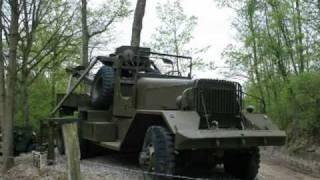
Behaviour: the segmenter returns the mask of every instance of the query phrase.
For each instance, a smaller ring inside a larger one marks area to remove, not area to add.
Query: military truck
[[[21,154],[21,153],[25,153],[30,152],[35,149],[36,143],[36,134],[35,130],[32,127],[28,126],[15,126],[13,130],[13,142],[14,155],[17,156]],[[1,147],[2,141],[2,134],[0,131],[0,155],[2,155],[2,145]]]
[[[140,154],[138,160],[143,170],[156,173],[169,174],[184,173],[188,168],[199,167],[209,170],[222,163],[226,172],[237,178],[248,179],[254,179],[258,173],[259,163],[259,146],[280,146],[284,144],[286,136],[284,132],[278,129],[266,115],[253,112],[251,107],[246,113],[243,107],[243,90],[239,83],[230,81],[211,79],[192,79],[192,58],[152,52],[149,48],[123,46],[116,49],[115,53],[105,57],[96,57],[103,65],[97,72],[93,79],[84,75],[89,71],[82,69],[82,73],[73,73],[74,76],[86,78],[92,88],[90,94],[73,94],[61,95],[62,102],[59,107],[60,116],[69,115],[77,110],[79,117],[79,125],[81,154],[82,158],[87,157],[89,153],[93,151],[92,144],[112,150],[123,152],[136,152]],[[188,62],[188,73],[179,71],[173,63]],[[169,70],[164,72],[164,68],[158,67],[156,61],[161,61],[168,66]]]

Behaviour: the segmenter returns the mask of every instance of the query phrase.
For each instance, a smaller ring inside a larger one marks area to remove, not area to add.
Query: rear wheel
[[[169,132],[166,128],[159,126],[153,126],[149,128],[146,132],[143,145],[142,150],[139,157],[139,162],[143,170],[149,173],[162,174],[173,174],[174,172],[175,165],[174,148],[173,139]],[[144,174],[145,179],[157,180],[160,179],[171,179],[160,175]]]
[[[57,148],[60,155],[65,155],[65,148],[63,136],[62,131],[60,128],[58,131],[56,142]]]
[[[241,151],[233,150],[229,150],[225,152],[224,163],[224,167],[226,172],[233,176],[237,178],[240,178],[246,180],[254,180],[256,177],[258,173],[259,166],[260,160],[259,149],[257,148],[253,148],[247,150]]]

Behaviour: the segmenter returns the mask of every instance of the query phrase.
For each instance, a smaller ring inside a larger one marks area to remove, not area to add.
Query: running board
[[[121,141],[117,140],[119,141],[109,142],[103,142],[97,143],[98,145],[103,147],[117,151],[120,151],[121,147]]]

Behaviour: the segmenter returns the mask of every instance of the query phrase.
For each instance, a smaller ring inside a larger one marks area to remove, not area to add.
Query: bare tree
[[[82,37],[81,57],[81,61],[83,66],[87,66],[88,64],[88,52],[89,36],[89,32],[87,22],[87,0],[81,0],[81,13]]]
[[[26,0],[22,0],[21,19],[22,28],[20,28],[19,43],[18,49],[22,57],[17,57],[22,60],[19,64],[18,72],[20,76],[18,79],[19,85],[21,91],[22,113],[25,126],[29,126],[29,117],[30,113],[29,98],[29,87],[39,75],[45,69],[51,64],[56,57],[52,56],[53,51],[62,53],[65,48],[70,45],[71,39],[76,39],[72,36],[75,34],[74,30],[70,28],[70,24],[75,14],[69,14],[68,10],[71,6],[67,3],[63,3],[52,1],[33,1],[29,2]],[[45,37],[41,36],[44,32],[47,33]]]
[[[89,52],[88,54],[90,40],[94,37],[99,35],[110,30],[112,25],[118,20],[120,20],[126,17],[132,12],[128,10],[128,0],[107,0],[106,5],[102,5],[102,9],[91,12],[89,18],[88,13],[87,0],[81,0],[81,22],[82,28],[81,61],[83,66],[88,66]],[[112,4],[113,7],[108,6],[108,4]]]
[[[88,17],[88,13],[87,0],[81,0],[81,27],[82,33],[81,40],[82,38],[81,49],[81,62],[84,67],[88,66],[89,60],[89,46],[90,40],[94,37],[103,33],[109,30],[116,20],[118,20],[128,16],[130,13],[127,8],[128,4],[128,0],[109,0],[106,4],[111,4],[115,7],[111,8],[110,6],[104,6],[100,14],[97,10],[95,18],[94,15],[92,15],[96,13],[89,13],[93,16]],[[84,87],[83,91],[88,92],[90,87],[85,86]],[[90,22],[88,22],[88,18],[92,18]]]
[[[19,18],[19,5],[18,0],[10,0],[11,14],[10,31],[9,44],[9,57],[8,70],[6,102],[6,117],[3,124],[3,167],[2,172],[6,172],[8,169],[12,167],[14,163],[13,150],[13,125],[15,117],[15,101],[16,91],[17,61],[17,52],[18,40]]]
[[[2,132],[2,122],[5,116],[4,114],[5,112],[5,81],[4,74],[5,76],[4,60],[3,51],[2,36],[2,32],[3,28],[2,23],[2,18],[0,18],[0,37],[1,41],[0,46],[0,129]],[[2,17],[2,10],[3,0],[0,0],[0,14]]]
[[[132,33],[131,42],[131,46],[140,46],[140,40],[141,32],[143,25],[143,19],[145,12],[146,0],[137,0],[136,8],[135,10],[134,19],[132,27]]]

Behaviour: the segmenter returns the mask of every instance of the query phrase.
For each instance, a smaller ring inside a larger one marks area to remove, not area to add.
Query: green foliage
[[[98,46],[103,45],[104,47],[110,44],[116,40],[115,33],[114,29],[118,22],[120,22],[129,16],[132,12],[129,8],[131,3],[127,0],[105,0],[92,7],[89,6],[87,9],[87,17],[90,41],[89,50],[95,50]],[[81,29],[81,23],[78,23],[78,28]],[[95,1],[87,1],[89,4]]]
[[[292,114],[294,118],[293,123],[302,129],[309,131],[311,134],[318,133],[314,135],[320,135],[319,131],[320,127],[320,103],[319,105],[320,99],[320,72],[316,73],[306,73],[292,79],[291,85],[295,92],[295,103],[292,102],[292,100],[288,99],[287,100],[290,105],[290,109],[292,109]]]
[[[30,125],[35,128],[39,128],[40,121],[47,119],[50,112],[56,104],[56,93],[64,93],[66,89],[68,78],[68,74],[62,69],[55,69],[55,72],[53,72],[48,76],[39,76],[29,88],[29,111]],[[22,93],[18,90],[17,99],[17,109],[16,124],[23,126],[25,122],[23,120],[23,105],[20,99],[22,99]],[[17,89],[21,89],[20,87]]]
[[[234,21],[234,26],[238,32],[238,38],[240,44],[228,46],[223,54],[228,64],[232,67],[232,71],[228,72],[230,76],[234,75],[243,77],[246,82],[246,91],[250,94],[260,97],[265,101],[268,113],[272,118],[282,128],[288,131],[290,140],[294,141],[300,137],[318,137],[320,125],[319,114],[320,79],[319,70],[320,48],[319,44],[320,22],[319,16],[320,10],[320,3],[312,1],[292,0],[255,0],[239,1],[241,0],[227,1],[217,0],[221,6],[230,7],[236,11],[237,15]],[[259,107],[258,103],[252,98],[246,95],[246,102]]]
[[[304,73],[298,76],[290,76],[290,82],[288,85],[281,87],[276,98],[274,97],[271,98],[275,100],[270,100],[267,105],[268,109],[267,111],[270,117],[283,129],[287,129],[290,135],[294,135],[294,133],[298,133],[302,136],[319,136],[320,122],[320,72],[313,72],[311,73]],[[251,84],[246,89],[249,94],[256,94],[258,93],[257,89]],[[254,101],[254,98],[246,97],[245,101],[249,104],[253,104],[258,108],[258,104]],[[291,88],[295,92],[289,92]]]
[[[194,56],[193,67],[197,68],[201,68],[205,67],[206,63],[201,59],[201,55],[207,51],[210,47],[209,46],[201,48],[191,48],[190,43],[193,38],[193,32],[197,24],[197,17],[193,16],[188,16],[184,11],[179,0],[171,1],[168,0],[164,3],[158,4],[156,8],[158,17],[160,21],[159,25],[152,36],[153,37],[151,41],[145,43],[146,46],[151,47],[155,51],[167,53],[172,54],[179,56],[183,55],[186,56]],[[179,71],[183,74],[187,74],[189,67],[189,62],[181,60],[177,58],[173,60],[175,64],[174,69]]]
[[[17,75],[18,79],[17,83],[16,108],[16,124],[21,125],[27,125],[29,121],[32,126],[39,127],[39,121],[47,118],[51,109],[54,107],[56,99],[56,93],[65,93],[69,75],[65,71],[65,67],[79,65],[80,59],[79,49],[81,41],[81,26],[79,5],[79,1],[44,0],[42,1],[24,0],[20,2],[21,8],[19,30],[19,41],[17,49]],[[129,9],[130,4],[128,0],[108,0],[99,6],[88,10],[88,16],[89,36],[98,38],[90,40],[90,45],[96,46],[105,41],[109,41],[116,39],[116,34],[112,31],[116,23],[129,16],[131,12]],[[11,18],[10,7],[8,2],[4,0],[3,18],[7,20]],[[4,21],[4,39],[9,39],[9,22]],[[7,57],[8,47],[8,42],[3,40],[3,52]],[[97,48],[89,46],[91,53]],[[106,49],[108,44],[103,44]]]
[[[43,78],[39,78],[36,83],[33,84],[30,89],[31,95],[30,93],[29,101],[30,118],[30,126],[38,128],[40,123],[40,120],[46,119],[50,111],[51,107],[52,96],[49,95],[50,91],[50,87],[48,82],[44,79]],[[17,124],[22,126],[24,124],[21,111],[18,111],[17,118]],[[23,109],[22,104],[18,104],[18,108],[21,109],[19,108]],[[41,97],[43,98],[38,98]]]
[[[158,4],[156,8],[158,17],[161,23],[161,25],[156,28],[156,32],[154,37],[155,41],[152,42],[153,47],[157,50],[161,50],[167,52],[173,52],[179,55],[182,54],[187,43],[193,38],[192,33],[197,23],[197,18],[194,16],[187,16],[184,11],[180,3],[181,2],[177,0],[172,3],[169,1],[163,4]]]

